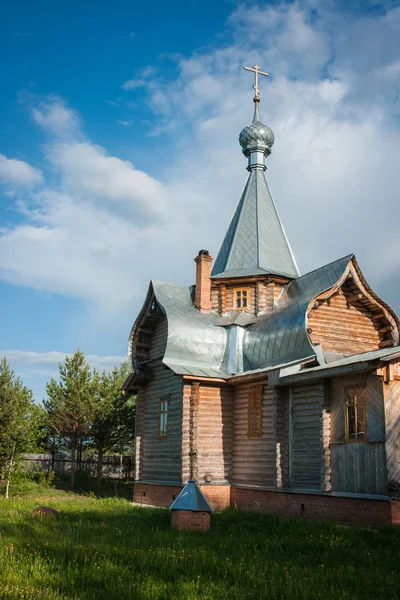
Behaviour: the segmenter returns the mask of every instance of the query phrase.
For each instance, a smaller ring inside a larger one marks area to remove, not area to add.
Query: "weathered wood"
[[[400,381],[395,379],[394,381],[390,382],[383,386],[385,402],[386,436],[385,443],[388,475],[389,489],[393,493],[396,489],[397,493],[400,486]]]
[[[379,347],[382,348],[387,347],[394,346],[394,340],[392,339],[388,340],[384,340],[380,342],[379,343]]]
[[[280,476],[277,471],[276,398],[276,393],[272,387],[264,385],[262,409],[262,437],[248,437],[248,412],[249,390],[252,384],[243,384],[236,386],[234,416],[234,432],[233,465],[233,482],[238,484],[261,485],[275,487]]]

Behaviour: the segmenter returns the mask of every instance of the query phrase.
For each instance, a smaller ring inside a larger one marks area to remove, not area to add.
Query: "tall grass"
[[[28,514],[39,503],[31,498],[0,500],[0,599],[5,600],[29,599],[34,600],[106,600],[149,599],[166,600],[321,599],[397,600],[400,596],[400,528],[389,528],[377,531],[340,527],[331,523],[319,524],[299,519],[283,519],[271,516],[230,511],[212,516],[212,527],[209,533],[178,532],[170,530],[170,514],[168,510],[139,508],[122,499],[77,498],[73,500],[61,498],[41,502],[59,509],[62,516],[33,519]]]

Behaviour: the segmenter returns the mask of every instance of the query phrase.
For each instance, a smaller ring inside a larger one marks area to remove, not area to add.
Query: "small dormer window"
[[[249,289],[247,288],[236,288],[234,291],[234,310],[246,310],[248,309],[249,297]]]

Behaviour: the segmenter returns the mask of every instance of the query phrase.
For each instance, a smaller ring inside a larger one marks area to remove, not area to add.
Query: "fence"
[[[25,454],[24,459],[30,471],[43,470],[47,472],[51,469],[54,460],[54,472],[58,475],[69,475],[71,468],[71,459],[70,455],[62,454],[55,454],[53,459],[52,454]],[[131,456],[103,456],[102,477],[113,479],[122,479],[126,480],[133,479],[134,475],[134,458]],[[81,462],[75,466],[91,477],[97,477],[97,469],[98,461],[96,456],[83,458]]]

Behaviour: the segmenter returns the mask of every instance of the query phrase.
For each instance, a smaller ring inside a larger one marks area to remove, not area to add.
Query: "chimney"
[[[195,300],[194,305],[202,312],[210,312],[211,308],[211,282],[210,278],[211,272],[211,266],[213,259],[207,250],[203,249],[199,251],[198,256],[194,259],[196,263],[196,279]]]

